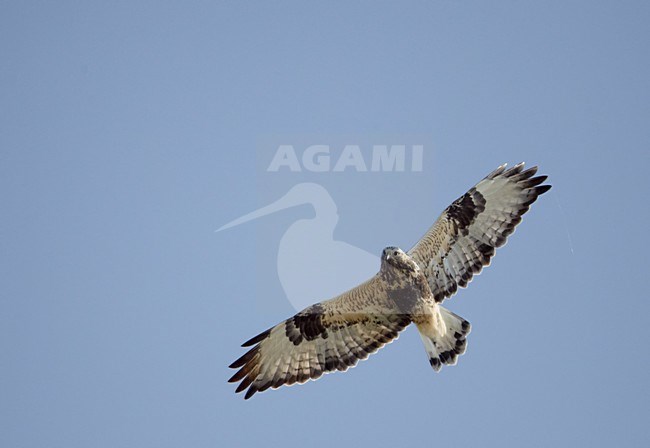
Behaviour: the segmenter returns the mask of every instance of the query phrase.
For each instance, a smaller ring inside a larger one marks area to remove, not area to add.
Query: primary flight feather
[[[545,181],[547,176],[536,176],[537,166],[524,170],[524,163],[508,169],[503,164],[445,209],[433,225],[414,247],[406,253],[395,247],[384,248],[379,272],[366,282],[332,299],[315,304],[244,343],[243,347],[253,347],[229,366],[238,370],[228,382],[240,382],[235,392],[246,391],[246,400],[257,392],[318,378],[328,372],[346,370],[398,337],[399,333],[411,323],[416,325],[424,344],[431,365],[437,372],[443,364],[455,365],[458,356],[464,353],[471,324],[439,305],[460,287],[466,287],[473,277],[489,264],[497,248],[503,245],[537,197],[552,188]]]

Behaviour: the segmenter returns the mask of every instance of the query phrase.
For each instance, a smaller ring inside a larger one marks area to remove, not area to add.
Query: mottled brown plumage
[[[466,287],[474,275],[480,273],[483,267],[488,266],[497,248],[505,244],[507,238],[514,230],[537,197],[550,189],[551,185],[540,185],[546,180],[547,176],[532,177],[537,173],[537,166],[524,171],[524,164],[520,163],[507,171],[503,164],[448,207],[440,216],[430,229],[408,253],[425,272],[436,301],[441,302],[455,293],[459,287]]]
[[[229,366],[238,370],[228,381],[240,383],[235,392],[246,391],[246,400],[257,392],[318,378],[325,373],[346,370],[398,337],[399,333],[412,322],[416,325],[421,336],[432,367],[437,371],[445,364],[455,364],[457,357],[465,351],[470,324],[438,304],[464,286],[489,263],[497,248],[503,245],[532,203],[551,186],[542,184],[547,176],[534,177],[537,167],[523,171],[523,163],[508,170],[502,165],[449,206],[417,244],[407,254],[392,246],[384,249],[379,273],[369,280],[335,298],[312,305],[294,316],[247,341],[243,346],[252,348]]]

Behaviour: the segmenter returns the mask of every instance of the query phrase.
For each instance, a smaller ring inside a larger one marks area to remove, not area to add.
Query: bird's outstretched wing
[[[393,308],[388,300],[376,277],[336,298],[313,305],[292,317],[246,342],[241,346],[253,348],[229,366],[239,369],[228,382],[240,382],[235,392],[240,392],[248,388],[244,398],[249,398],[258,391],[305,382],[310,379],[316,379],[328,372],[346,370],[398,337],[398,333],[411,323],[410,317]]]
[[[537,173],[537,166],[524,171],[524,164],[521,163],[507,170],[505,164],[496,169],[448,207],[444,211],[430,229],[408,253],[424,271],[436,301],[441,302],[455,293],[458,287],[466,287],[474,275],[479,273],[483,267],[489,265],[491,257],[495,254],[495,249],[505,244],[507,238],[514,230],[537,197],[550,189],[551,185],[540,185],[546,180],[547,176],[532,177]]]

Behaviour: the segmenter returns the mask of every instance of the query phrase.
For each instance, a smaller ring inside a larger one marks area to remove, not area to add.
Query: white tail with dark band
[[[443,364],[448,365],[455,365],[458,357],[464,353],[466,349],[466,337],[472,329],[469,322],[441,306],[436,306],[436,310],[433,315],[433,321],[432,325],[418,325],[418,329],[426,350],[431,365],[436,372],[440,370]]]

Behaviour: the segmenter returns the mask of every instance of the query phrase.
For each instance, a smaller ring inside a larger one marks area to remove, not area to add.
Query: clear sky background
[[[647,446],[650,442],[650,368],[647,279],[648,167],[650,148],[650,4],[646,1],[441,1],[417,2],[147,2],[1,2],[0,13],[0,446],[41,447],[392,446]],[[251,270],[260,247],[279,241],[253,237],[267,222],[280,229],[312,214],[306,206],[219,234],[213,230],[281,193],[264,197],[257,186],[259,142],[268,136],[341,139],[343,135],[359,135],[369,141],[388,135],[427,137],[423,175],[324,177],[343,208],[335,236],[378,254],[385,245],[410,246],[448,203],[502,162],[539,164],[555,187],[540,200],[488,270],[446,305],[473,323],[467,350],[457,366],[433,373],[414,328],[354,370],[302,386],[267,392],[245,402],[228,383],[228,364],[242,353],[239,343],[294,313],[277,283],[260,282]],[[267,299],[264,312],[251,305]]]

